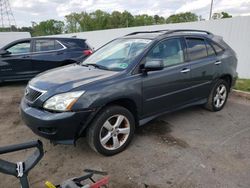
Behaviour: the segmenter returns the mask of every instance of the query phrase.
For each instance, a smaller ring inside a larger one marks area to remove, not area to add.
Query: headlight
[[[47,100],[44,104],[43,107],[46,109],[58,111],[67,111],[71,110],[71,108],[82,94],[84,94],[85,91],[75,91],[77,92],[72,92],[64,93],[56,95],[55,95]]]

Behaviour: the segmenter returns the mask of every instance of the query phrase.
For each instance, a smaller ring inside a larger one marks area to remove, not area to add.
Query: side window
[[[215,50],[217,54],[223,51],[223,49],[216,44],[212,42],[212,45]]]
[[[215,56],[216,54],[212,46],[211,47],[211,43],[210,45],[207,41],[206,43],[208,56]]]
[[[12,53],[10,54],[15,54],[13,55],[18,54],[29,53],[30,51],[30,41],[24,41],[26,42],[21,42],[16,44],[12,46],[7,49],[6,50],[10,52]]]
[[[88,45],[86,44],[85,40],[79,39],[65,39],[64,41],[67,45],[68,46],[72,48],[87,49],[89,49]]]
[[[202,58],[207,57],[207,51],[205,43],[206,42],[202,39],[192,38],[188,38],[186,39],[188,50],[189,59],[192,61],[193,60],[201,59]]]
[[[47,51],[58,50],[63,48],[63,46],[55,40],[50,40],[43,39],[39,40],[35,40],[35,46],[34,48],[35,52],[40,52]]]
[[[165,67],[182,63],[184,62],[184,54],[182,46],[181,40],[177,38],[173,39],[169,39],[159,43],[149,52],[146,58],[146,61],[154,59],[160,60],[164,60],[163,61]]]

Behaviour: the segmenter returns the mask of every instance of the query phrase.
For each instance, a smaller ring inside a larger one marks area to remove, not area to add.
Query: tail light
[[[91,50],[84,50],[83,53],[84,55],[88,56],[92,54],[94,52]]]

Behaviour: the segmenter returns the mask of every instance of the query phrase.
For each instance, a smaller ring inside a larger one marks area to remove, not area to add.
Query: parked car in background
[[[96,151],[105,155],[112,155],[124,150],[131,140],[136,126],[142,125],[164,113],[170,112],[194,105],[203,105],[211,111],[220,111],[226,103],[229,91],[233,86],[237,77],[237,60],[235,52],[219,37],[207,31],[191,30],[169,30],[167,31],[136,32],[112,41],[101,48],[87,58],[82,63],[52,70],[38,76],[30,81],[26,89],[25,95],[21,103],[21,113],[25,122],[32,131],[39,135],[49,139],[56,143],[73,143],[80,137],[86,134],[89,145]]]
[[[91,47],[87,44],[85,39],[71,38],[65,38],[39,37],[37,38],[31,38],[18,40],[11,43],[3,47],[0,51],[0,81],[19,80],[27,80],[44,71],[54,68],[66,65],[73,63],[80,62],[85,58],[92,53]]]

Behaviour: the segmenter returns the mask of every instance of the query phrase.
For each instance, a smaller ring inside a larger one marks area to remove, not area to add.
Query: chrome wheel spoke
[[[124,119],[124,116],[120,115],[117,117],[117,119],[114,126],[115,128],[119,127]]]
[[[130,128],[119,128],[118,130],[118,134],[129,134],[130,130]]]
[[[101,143],[104,145],[110,140],[112,136],[110,132],[108,132],[106,136],[101,139]]]
[[[220,94],[223,94],[225,91],[225,86],[221,86],[221,89],[219,91]]]
[[[215,103],[219,97],[217,93],[215,97],[214,98]]]
[[[114,128],[113,127],[108,120],[104,123],[103,127],[104,127],[109,131],[110,131]]]
[[[225,100],[226,96],[226,94],[224,94],[220,96],[220,99]]]
[[[114,136],[112,137],[113,141],[113,148],[116,149],[120,147],[120,143],[117,136]]]
[[[220,103],[220,99],[217,99],[216,102],[216,106],[219,107]]]

